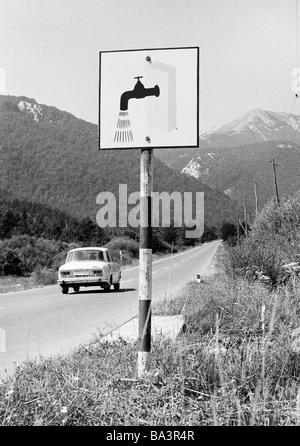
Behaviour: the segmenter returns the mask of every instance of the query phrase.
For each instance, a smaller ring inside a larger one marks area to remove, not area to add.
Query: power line
[[[245,224],[244,222],[245,226],[245,236],[248,237],[248,227],[247,210],[246,199],[246,195],[244,195],[244,216]]]
[[[253,182],[254,186],[255,202],[255,212],[257,216],[258,213],[258,201],[257,192],[256,181],[254,178]]]

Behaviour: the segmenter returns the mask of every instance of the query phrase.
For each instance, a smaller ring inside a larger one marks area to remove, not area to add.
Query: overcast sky
[[[0,0],[0,69],[6,73],[6,94],[28,96],[43,104],[52,105],[69,112],[89,122],[98,123],[99,51],[114,50],[194,46],[200,46],[200,131],[224,124],[255,108],[300,114],[300,98],[296,101],[292,86],[292,72],[298,65],[297,23],[296,10],[297,0]],[[186,89],[190,80],[186,79]]]

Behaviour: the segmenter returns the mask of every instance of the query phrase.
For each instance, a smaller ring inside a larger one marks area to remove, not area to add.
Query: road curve
[[[120,291],[105,292],[96,288],[84,288],[78,293],[71,292],[67,295],[63,295],[57,285],[23,291],[0,294],[0,362],[0,378],[4,378],[8,374],[12,373],[16,365],[27,359],[40,356],[47,357],[54,355],[67,353],[73,348],[90,343],[97,334],[107,334],[138,314],[138,283],[139,267],[134,267],[123,270]],[[204,274],[215,253],[220,241],[214,241],[181,253],[170,256],[153,262],[152,269],[152,301],[154,302],[174,294],[188,282],[197,278],[197,274]]]

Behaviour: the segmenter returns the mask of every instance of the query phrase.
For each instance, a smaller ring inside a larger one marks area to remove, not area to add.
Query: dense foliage
[[[70,244],[53,240],[49,240],[26,235],[21,235],[0,241],[0,275],[28,275],[44,268],[51,269],[55,272],[64,261],[68,250],[80,246],[76,244]]]
[[[6,239],[20,235],[27,235],[35,237],[42,237],[48,239],[59,240],[63,242],[72,242],[97,245],[107,242],[109,238],[104,229],[97,226],[90,218],[78,219],[72,217],[67,213],[46,205],[35,203],[25,200],[21,200],[11,197],[7,191],[0,190],[0,239]]]
[[[227,267],[229,273],[235,275],[245,275],[249,278],[259,278],[262,276],[269,279],[274,286],[287,280],[288,269],[284,266],[295,261],[296,264],[300,262],[300,192],[293,195],[283,198],[279,207],[274,199],[267,203],[257,217],[252,225],[250,235],[242,240],[240,244],[229,249],[229,262]]]
[[[119,254],[122,250],[122,264],[130,263],[139,257],[139,228],[127,229],[100,228],[88,217],[80,220],[72,217],[65,212],[48,206],[14,198],[8,191],[0,190],[0,275],[29,275],[33,273],[39,274],[42,269],[47,276],[47,269],[56,271],[63,262],[67,251],[73,246],[100,246],[107,245],[115,259],[119,259]],[[194,244],[200,241],[208,241],[213,238],[207,236],[210,230],[206,227],[206,235],[200,239],[185,239],[185,227],[177,228],[172,225],[168,228],[154,228],[153,233],[153,252],[176,252],[178,248]],[[212,231],[215,239],[215,227]],[[56,280],[55,273],[52,280]]]

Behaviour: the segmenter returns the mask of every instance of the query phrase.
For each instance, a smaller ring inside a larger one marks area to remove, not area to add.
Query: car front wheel
[[[62,294],[68,294],[68,287],[62,287]]]

